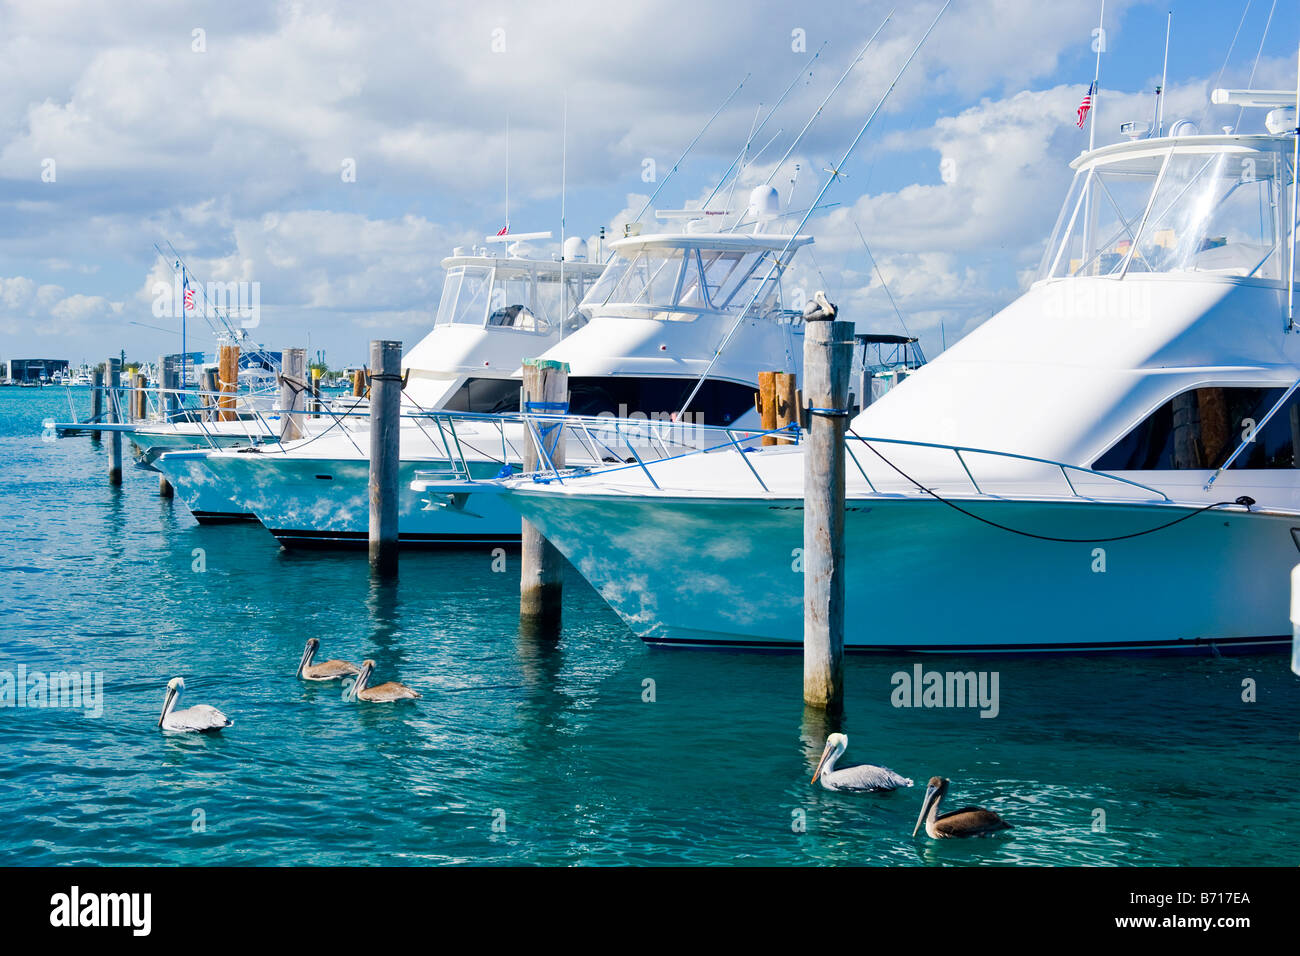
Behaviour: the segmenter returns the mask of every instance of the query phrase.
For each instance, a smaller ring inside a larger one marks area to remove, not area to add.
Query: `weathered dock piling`
[[[141,422],[146,420],[148,416],[148,408],[146,390],[147,377],[143,373],[137,372],[132,377],[132,390],[130,399],[131,413],[131,420],[135,422]]]
[[[213,368],[203,369],[201,377],[201,389],[204,394],[201,401],[203,408],[203,420],[210,422],[216,420],[216,411],[217,399],[215,394],[218,390],[218,370]]]
[[[302,437],[303,433],[302,418],[306,408],[306,349],[291,348],[282,351],[279,400],[280,414],[280,441],[292,441]]]
[[[178,370],[168,356],[160,356],[158,361],[160,390],[158,398],[160,417],[165,422],[170,421],[179,403],[174,390],[178,389],[179,379]],[[164,474],[159,474],[158,495],[163,498],[173,498],[174,489]]]
[[[558,636],[562,620],[563,556],[530,522],[522,518],[521,534],[520,631],[530,636],[551,637]],[[528,359],[523,364],[522,411],[544,414],[564,413],[568,405],[568,364],[554,360]],[[565,464],[565,446],[562,426],[537,423],[536,434],[540,436],[551,464],[559,468]],[[526,473],[547,467],[535,440],[525,442],[523,467]]]
[[[402,383],[401,368],[402,342],[389,340],[373,340],[370,345],[370,367],[375,370],[371,377],[369,497],[369,559],[372,570],[383,575],[395,573],[398,565],[399,535],[400,400]]]
[[[1294,674],[1300,677],[1300,565],[1296,565],[1291,572],[1291,605],[1290,616],[1293,627],[1293,642],[1291,668]]]
[[[804,703],[836,714],[843,709],[843,654],[845,583],[845,436],[848,419],[847,407],[854,324],[836,320],[836,309],[819,291],[805,313],[804,372],[804,398],[807,408],[807,432],[804,444]]]
[[[121,399],[119,392],[121,368],[120,358],[109,358],[105,365],[106,375],[107,416],[109,423],[118,424],[122,418]],[[110,485],[120,485],[122,481],[122,436],[120,431],[115,429],[108,432],[109,448],[108,480]]]
[[[219,355],[219,389],[221,393],[219,404],[221,409],[220,416],[221,421],[233,421],[237,419],[236,404],[236,393],[238,385],[238,375],[240,348],[235,345],[221,345]]]
[[[353,388],[352,393],[353,397],[364,397],[366,390],[366,380],[367,374],[365,369],[358,369],[353,372],[352,379]]]
[[[91,422],[100,423],[104,413],[104,371],[100,369],[95,369],[92,376],[92,391]],[[97,429],[91,429],[90,434],[91,441],[98,442],[101,436],[101,431]]]

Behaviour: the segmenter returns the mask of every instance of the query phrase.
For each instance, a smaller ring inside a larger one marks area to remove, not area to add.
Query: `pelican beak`
[[[297,677],[301,677],[304,668],[307,664],[312,650],[311,644],[309,642],[305,647],[295,675]]]
[[[827,755],[832,747],[828,741],[824,748],[819,760],[816,770],[810,782],[811,783],[816,783],[820,776],[825,765]]]
[[[913,832],[912,837],[915,838],[929,810],[937,791],[935,787],[927,787],[923,800],[922,807],[917,819]]]
[[[164,705],[157,725],[161,727],[164,719],[169,711],[177,692],[174,688],[168,687],[166,696],[164,701]]]

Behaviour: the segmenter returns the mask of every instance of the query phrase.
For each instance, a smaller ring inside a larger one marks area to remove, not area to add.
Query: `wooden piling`
[[[521,528],[520,631],[531,636],[558,637],[562,621],[563,557],[535,526],[523,518]],[[522,411],[553,414],[566,410],[569,398],[567,363],[554,360],[527,359],[523,363]],[[565,464],[565,446],[562,427],[557,424],[548,427],[538,423],[537,430],[541,435],[550,462],[559,468]],[[533,439],[525,442],[523,466],[525,473],[548,467]]]
[[[397,571],[399,544],[399,500],[401,366],[402,346],[401,341],[373,340],[370,345],[370,365],[374,370],[370,410],[369,529],[369,559],[372,570],[382,575],[391,575]]]
[[[352,377],[353,383],[353,389],[352,393],[353,397],[364,397],[366,390],[366,383],[367,371],[363,369],[354,370]]]
[[[207,368],[203,370],[200,380],[201,384],[201,390],[205,393],[202,397],[203,415],[204,421],[210,422],[216,419],[217,396],[215,394],[218,390],[219,369],[213,368]]]
[[[306,349],[284,349],[282,354],[279,398],[280,418],[280,439],[283,443],[301,438],[303,434],[303,413],[306,408]]]
[[[137,372],[132,377],[132,386],[133,390],[130,397],[131,415],[132,421],[141,422],[146,420],[148,416],[148,408],[146,390],[147,377],[142,373]]]
[[[159,413],[162,421],[170,422],[178,405],[177,395],[174,390],[178,388],[179,371],[168,356],[158,356],[158,380],[159,384],[158,399]],[[174,498],[174,489],[165,475],[159,474],[158,494],[160,498]]]
[[[798,401],[797,376],[792,373],[776,373],[774,377],[775,409],[776,419],[775,428],[785,428],[798,420]],[[794,440],[789,438],[778,438],[777,444],[790,444]]]
[[[92,389],[91,422],[98,423],[104,414],[104,390],[104,371],[96,368],[92,374]],[[93,428],[90,432],[90,437],[93,442],[99,442],[101,435],[101,431]]]
[[[777,427],[775,382],[776,372],[772,371],[759,372],[758,379],[759,387],[756,397],[756,408],[760,417],[760,428],[764,431],[769,431]],[[776,437],[769,435],[764,435],[760,443],[765,446],[776,444]]]
[[[804,696],[805,704],[835,713],[843,709],[843,653],[845,585],[845,436],[848,420],[847,407],[854,327],[852,322],[835,321],[837,309],[819,292],[805,315],[804,358],[804,397],[808,410],[808,426],[804,444]]]
[[[120,358],[110,358],[106,364],[107,416],[109,423],[118,424],[123,416],[121,401],[122,397],[119,393],[121,367]],[[120,431],[114,430],[108,432],[109,450],[108,481],[110,485],[120,485],[122,481],[122,435]]]
[[[234,421],[238,417],[236,409],[237,402],[236,395],[238,384],[238,375],[240,348],[236,345],[221,345],[219,353],[220,396],[219,403],[221,409],[220,416],[221,421]]]

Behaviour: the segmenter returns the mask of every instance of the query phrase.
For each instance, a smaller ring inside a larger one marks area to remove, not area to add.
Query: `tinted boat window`
[[[695,385],[696,379],[666,378],[631,378],[575,377],[570,380],[571,400],[570,411],[574,414],[590,415],[611,414],[621,417],[632,415],[663,419],[678,411]],[[708,379],[703,385],[688,410],[692,422],[713,425],[729,425],[754,406],[754,386]]]
[[[1262,469],[1296,467],[1295,452],[1300,443],[1300,403],[1294,395],[1261,430],[1256,426],[1284,393],[1280,388],[1207,387],[1190,390],[1165,403],[1103,455],[1092,466],[1098,471],[1126,471],[1192,469],[1218,469],[1253,429],[1253,439],[1232,467]]]
[[[516,379],[469,378],[461,387],[443,406],[446,410],[488,414],[519,411],[521,382]]]

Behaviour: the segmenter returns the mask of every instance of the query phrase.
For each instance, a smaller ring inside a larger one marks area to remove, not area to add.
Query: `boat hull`
[[[181,500],[199,522],[205,524],[219,524],[241,522],[256,522],[257,518],[232,491],[231,487],[207,467],[208,454],[201,452],[171,452],[154,460],[153,467],[162,473],[173,486],[175,496]]]
[[[1195,515],[1165,530],[1115,542],[1044,541],[992,527],[930,498],[886,497],[849,500],[846,516],[846,650],[901,653],[988,652],[1202,651],[1257,650],[1289,644],[1289,571],[1300,559],[1291,528],[1300,526],[1297,516],[1220,510]],[[632,629],[650,644],[799,649],[803,630],[802,585],[803,510],[800,499],[671,498],[560,493],[522,488],[505,497],[561,550]],[[1038,535],[1092,539],[1123,535],[1164,524],[1196,510],[1192,507],[1127,502],[983,500],[962,505],[987,519]]]
[[[253,513],[286,548],[327,548],[366,547],[369,538],[369,462],[364,459],[328,459],[253,454],[212,456],[206,465],[240,503],[236,506]],[[398,482],[399,542],[408,546],[429,548],[518,544],[520,537],[520,516],[497,495],[441,496],[410,489],[418,471],[448,467],[446,462],[401,461]],[[467,462],[473,478],[493,478],[501,469],[499,462]]]

